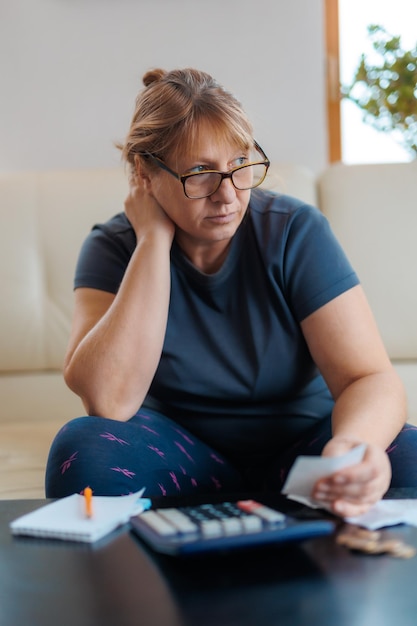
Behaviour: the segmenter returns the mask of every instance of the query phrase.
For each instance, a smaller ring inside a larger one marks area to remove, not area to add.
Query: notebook
[[[11,534],[91,543],[97,541],[117,528],[127,523],[132,515],[136,515],[150,507],[150,500],[142,497],[143,489],[127,496],[93,496],[91,518],[86,515],[86,504],[84,496],[79,494],[73,494],[50,503],[34,511],[20,517],[10,523]]]

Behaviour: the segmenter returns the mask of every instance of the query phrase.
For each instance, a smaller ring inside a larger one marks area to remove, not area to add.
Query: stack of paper
[[[55,501],[46,505],[11,522],[10,527],[12,534],[58,539],[71,541],[92,542],[97,541],[118,527],[128,522],[131,516],[138,514],[150,506],[150,499],[142,498],[143,490],[126,496],[94,496],[92,504],[92,512],[91,517],[87,517],[85,500],[82,495],[74,494]]]

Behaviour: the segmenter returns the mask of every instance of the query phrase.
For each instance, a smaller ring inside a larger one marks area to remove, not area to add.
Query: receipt
[[[346,467],[359,463],[362,459],[365,453],[366,445],[362,443],[343,455],[334,457],[312,456],[299,456],[292,467],[282,490],[282,492],[292,499],[296,500],[314,508],[323,508],[323,504],[313,499],[311,495],[314,486],[317,481]]]
[[[386,499],[380,501],[376,504],[366,513],[356,517],[352,517],[344,518],[347,522],[364,527],[370,530],[376,530],[385,527],[401,524],[407,524],[413,526],[417,526],[417,499]]]

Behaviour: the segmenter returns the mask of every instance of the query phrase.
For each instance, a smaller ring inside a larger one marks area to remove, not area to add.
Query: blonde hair
[[[190,146],[197,140],[200,128],[208,124],[217,137],[223,141],[228,140],[246,149],[253,147],[253,128],[239,101],[214,80],[208,73],[187,67],[167,72],[161,69],[154,69],[145,73],[143,80],[145,87],[138,95],[129,131],[123,143],[116,146],[122,151],[122,159],[135,168],[135,163],[142,153],[150,152],[163,160],[168,155],[184,154]]]

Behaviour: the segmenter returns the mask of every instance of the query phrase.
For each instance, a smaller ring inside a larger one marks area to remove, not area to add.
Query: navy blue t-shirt
[[[313,362],[300,328],[300,322],[310,314],[340,294],[358,284],[359,280],[333,234],[325,217],[315,208],[291,197],[257,189],[252,192],[247,213],[232,241],[226,260],[218,273],[207,275],[195,268],[183,254],[174,241],[171,251],[171,294],[167,327],[162,356],[144,405],[158,409],[188,426],[200,419],[204,432],[208,424],[216,422],[213,429],[233,417],[257,419],[284,423],[298,419],[299,428],[331,413],[333,402],[327,387]],[[122,212],[104,224],[96,225],[83,245],[76,270],[75,287],[89,287],[116,293],[136,244],[135,233]],[[249,438],[253,436],[251,424]]]

